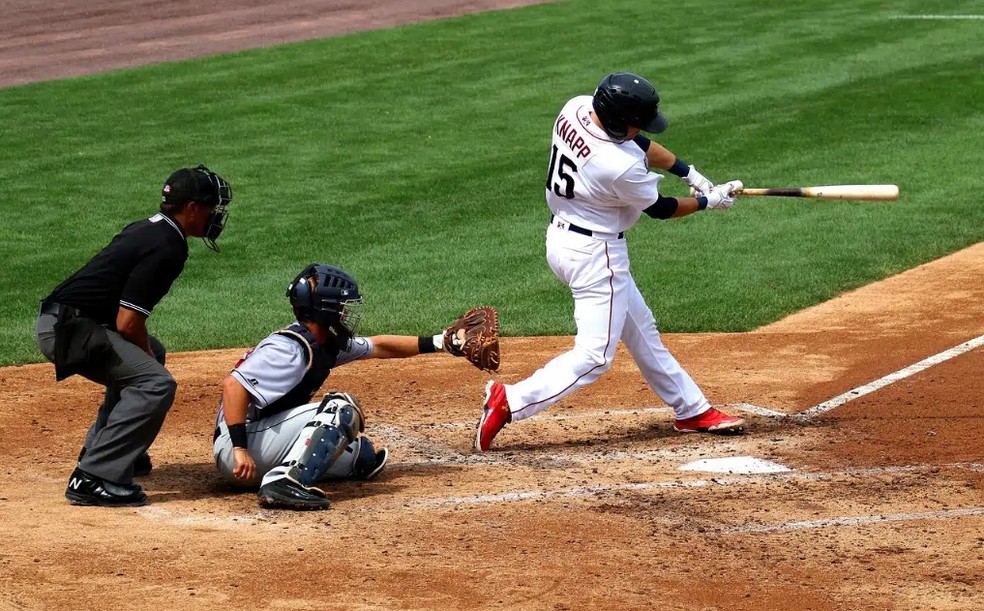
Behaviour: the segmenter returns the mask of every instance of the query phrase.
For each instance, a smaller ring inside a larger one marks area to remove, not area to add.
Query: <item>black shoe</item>
[[[149,475],[153,468],[151,459],[148,453],[144,452],[138,456],[134,464],[134,470],[133,475],[136,477],[141,477]]]
[[[259,504],[263,507],[267,508],[301,510],[325,510],[330,508],[330,502],[323,491],[314,487],[306,487],[289,477],[283,477],[260,487],[258,495]]]
[[[71,476],[65,495],[71,504],[78,505],[101,506],[115,506],[132,507],[141,506],[146,503],[147,496],[138,485],[130,484],[119,484],[107,481],[87,473],[76,467]]]

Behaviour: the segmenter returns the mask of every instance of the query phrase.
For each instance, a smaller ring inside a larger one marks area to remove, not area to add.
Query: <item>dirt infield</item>
[[[671,414],[646,386],[628,354],[620,352],[611,373],[541,415],[505,428],[488,455],[469,451],[485,377],[460,360],[436,354],[403,361],[354,363],[332,374],[328,386],[353,392],[369,407],[369,435],[393,449],[393,462],[376,482],[332,486],[332,511],[306,514],[259,510],[254,494],[229,491],[219,484],[211,459],[211,436],[221,380],[242,350],[170,354],[169,366],[180,384],[177,401],[152,449],[155,471],[141,482],[151,498],[146,508],[112,510],[69,506],[63,496],[68,475],[99,401],[99,387],[75,377],[56,386],[50,364],[0,368],[0,609],[547,609],[742,609],[747,610],[984,609],[984,382],[984,243],[835,299],[748,334],[668,335],[665,341],[714,402],[749,418],[749,433],[733,438],[673,434]],[[217,0],[205,8],[182,1],[165,4],[174,16],[162,21],[160,3],[67,0],[48,4],[13,0],[0,18],[0,85],[308,37],[520,2],[405,2],[398,5],[304,1],[270,3]],[[517,381],[572,344],[571,337],[505,340],[501,380]],[[702,460],[741,457],[764,459],[785,470],[768,473],[718,473],[680,468]]]
[[[177,402],[152,452],[157,468],[143,482],[151,504],[126,510],[70,507],[62,496],[68,472],[99,398],[98,387],[77,379],[54,385],[50,365],[0,369],[6,407],[0,414],[0,538],[0,609],[100,608],[443,609],[984,609],[984,473],[980,441],[984,436],[984,350],[964,344],[984,335],[984,243],[837,299],[749,334],[668,335],[666,341],[715,402],[747,413],[751,430],[741,437],[682,436],[671,432],[671,415],[647,388],[627,354],[620,354],[611,373],[536,418],[507,427],[486,456],[469,451],[484,377],[462,361],[437,354],[404,361],[355,363],[332,374],[329,384],[353,392],[371,408],[368,432],[394,450],[393,463],[377,482],[332,486],[333,510],[315,515],[259,510],[254,495],[222,488],[210,460],[210,439],[219,382],[240,352],[236,350],[175,354],[168,363],[181,385]],[[506,340],[502,380],[518,380],[571,343],[570,338]],[[959,354],[811,418],[786,418],[960,345]],[[723,474],[679,469],[696,460],[742,456],[769,460],[790,470],[763,474]]]

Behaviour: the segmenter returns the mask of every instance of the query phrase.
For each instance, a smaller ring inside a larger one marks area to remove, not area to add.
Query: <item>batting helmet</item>
[[[354,335],[363,316],[362,308],[363,300],[357,284],[354,278],[340,268],[329,265],[312,263],[299,273],[289,285],[286,294],[299,321],[312,321],[324,327],[335,337],[337,345],[345,347]]]
[[[668,118],[658,110],[660,98],[654,86],[647,80],[637,75],[629,73],[615,73],[607,76],[601,81],[593,96],[593,109],[607,134],[616,139],[625,139],[629,128],[634,127],[650,133],[661,133],[668,127]]]

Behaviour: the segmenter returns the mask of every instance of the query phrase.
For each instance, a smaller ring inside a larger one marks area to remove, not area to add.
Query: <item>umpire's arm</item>
[[[116,329],[125,339],[139,347],[152,356],[154,355],[149,343],[148,333],[146,325],[146,316],[133,310],[120,306],[118,310],[116,321]]]

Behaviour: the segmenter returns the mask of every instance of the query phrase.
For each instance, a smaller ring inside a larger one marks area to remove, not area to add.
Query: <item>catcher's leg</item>
[[[367,436],[360,436],[347,446],[343,452],[326,472],[322,480],[346,480],[346,479],[367,481],[373,479],[383,471],[389,456],[388,450],[384,448],[376,450],[372,441]]]
[[[263,478],[259,492],[259,503],[265,507],[296,509],[327,509],[330,504],[324,492],[314,486],[324,475],[351,442],[357,438],[364,426],[359,403],[350,395],[342,393],[328,393],[325,397],[313,418],[302,430],[282,464],[269,471]]]

